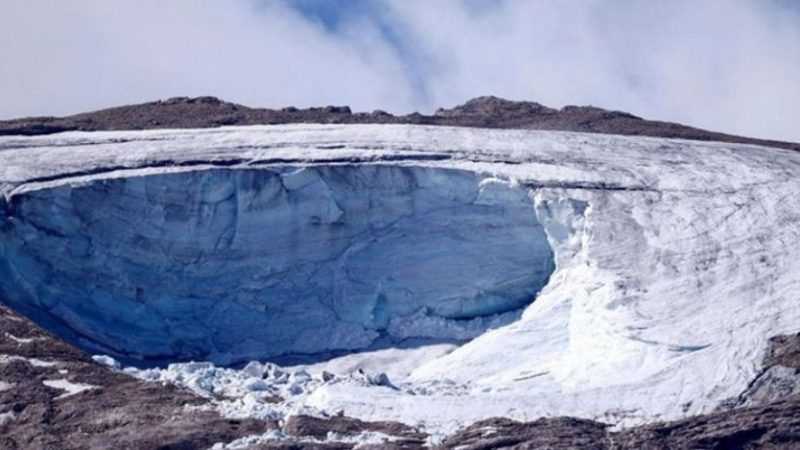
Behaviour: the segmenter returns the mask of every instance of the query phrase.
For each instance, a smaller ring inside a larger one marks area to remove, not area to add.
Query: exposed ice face
[[[225,363],[279,356],[355,350],[414,338],[466,340],[494,326],[514,321],[525,306],[531,303],[554,269],[554,257],[526,189],[467,171],[416,167],[357,165],[259,169],[218,169],[101,180],[82,185],[37,190],[13,197],[4,211],[0,249],[0,297],[61,334],[88,347],[130,357],[173,360],[204,359]]]

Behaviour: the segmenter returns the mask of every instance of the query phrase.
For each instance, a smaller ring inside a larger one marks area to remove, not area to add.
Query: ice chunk
[[[106,366],[110,368],[118,370],[121,367],[118,361],[112,357],[105,355],[93,355],[92,358],[96,363]]]

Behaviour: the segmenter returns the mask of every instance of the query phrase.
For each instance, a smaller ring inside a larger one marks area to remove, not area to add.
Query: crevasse
[[[524,307],[532,302],[554,269],[554,257],[527,190],[504,181],[462,170],[374,165],[323,165],[304,167],[200,170],[95,180],[89,183],[30,191],[9,198],[0,217],[0,297],[61,336],[87,348],[137,360],[172,361],[202,359],[227,364],[245,360],[363,350],[381,345],[437,340],[462,341],[516,319]]]

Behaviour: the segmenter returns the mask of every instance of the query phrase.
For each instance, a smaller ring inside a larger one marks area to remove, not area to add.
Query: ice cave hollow
[[[18,193],[0,205],[0,298],[55,333],[87,349],[139,361],[209,360],[226,365],[247,360],[356,351],[411,341],[463,341],[516,319],[544,285],[554,269],[553,254],[526,188],[468,171],[433,168],[372,165],[322,165],[305,167],[224,168],[110,177]]]

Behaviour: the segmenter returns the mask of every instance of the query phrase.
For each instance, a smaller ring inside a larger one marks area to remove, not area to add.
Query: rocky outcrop
[[[800,395],[800,333],[795,334],[778,336],[772,338],[760,372],[750,383],[748,387],[731,405],[727,405],[727,409],[760,405]]]
[[[438,448],[443,449],[478,450],[499,449],[554,449],[618,450],[717,449],[795,449],[800,447],[800,396],[760,406],[694,417],[679,421],[638,427],[618,432],[608,431],[604,423],[569,418],[541,419],[533,422],[523,423],[505,419],[493,419],[473,424],[450,437]]]
[[[639,449],[774,449],[795,449],[800,447],[800,397],[795,397],[752,408],[747,408],[695,417],[675,422],[645,426],[610,435],[612,444],[608,448]]]
[[[800,333],[794,333],[796,334],[779,336],[772,338],[770,348],[764,362],[764,366],[781,366],[789,368],[800,369]]]
[[[405,424],[385,421],[369,422],[343,416],[328,418],[320,418],[303,415],[299,415],[288,418],[281,430],[289,436],[312,438],[323,440],[331,433],[341,436],[355,436],[366,431],[383,434],[391,438],[394,448],[419,448],[423,446],[428,435]]]
[[[380,432],[390,436],[401,437],[411,441],[422,441],[427,435],[418,431],[411,427],[402,423],[382,421],[376,422],[368,422],[344,416],[338,416],[331,418],[321,418],[304,415],[299,415],[288,418],[282,428],[288,435],[304,437],[313,437],[319,439],[323,439],[331,432],[343,435],[355,435],[364,431]]]
[[[536,421],[525,423],[503,418],[496,418],[478,422],[467,427],[446,440],[439,449],[486,450],[504,448],[519,448],[563,450],[573,449],[604,450],[608,448],[609,441],[606,429],[607,425],[594,421],[569,418],[541,419]]]
[[[627,113],[588,106],[569,106],[559,109],[550,108],[534,102],[511,101],[492,96],[477,97],[452,109],[439,109],[432,116],[416,113],[396,116],[379,110],[368,113],[354,113],[347,106],[330,106],[301,109],[290,107],[279,109],[252,108],[223,101],[213,97],[186,98],[178,97],[166,100],[106,109],[64,117],[36,117],[0,121],[0,135],[39,135],[70,131],[135,130],[161,128],[203,128],[233,125],[308,123],[353,124],[410,124],[498,128],[514,128],[567,131],[689,139],[693,140],[744,143],[800,150],[800,144],[749,138],[708,131],[669,122],[646,120]]]
[[[214,412],[194,408],[206,403],[204,399],[173,386],[144,382],[109,370],[95,363],[79,350],[67,345],[6,308],[0,306],[0,448],[9,450],[60,449],[107,449],[112,444],[115,449],[184,449],[207,448],[218,442],[227,442],[243,436],[266,432],[266,422],[252,420],[226,420]]]

